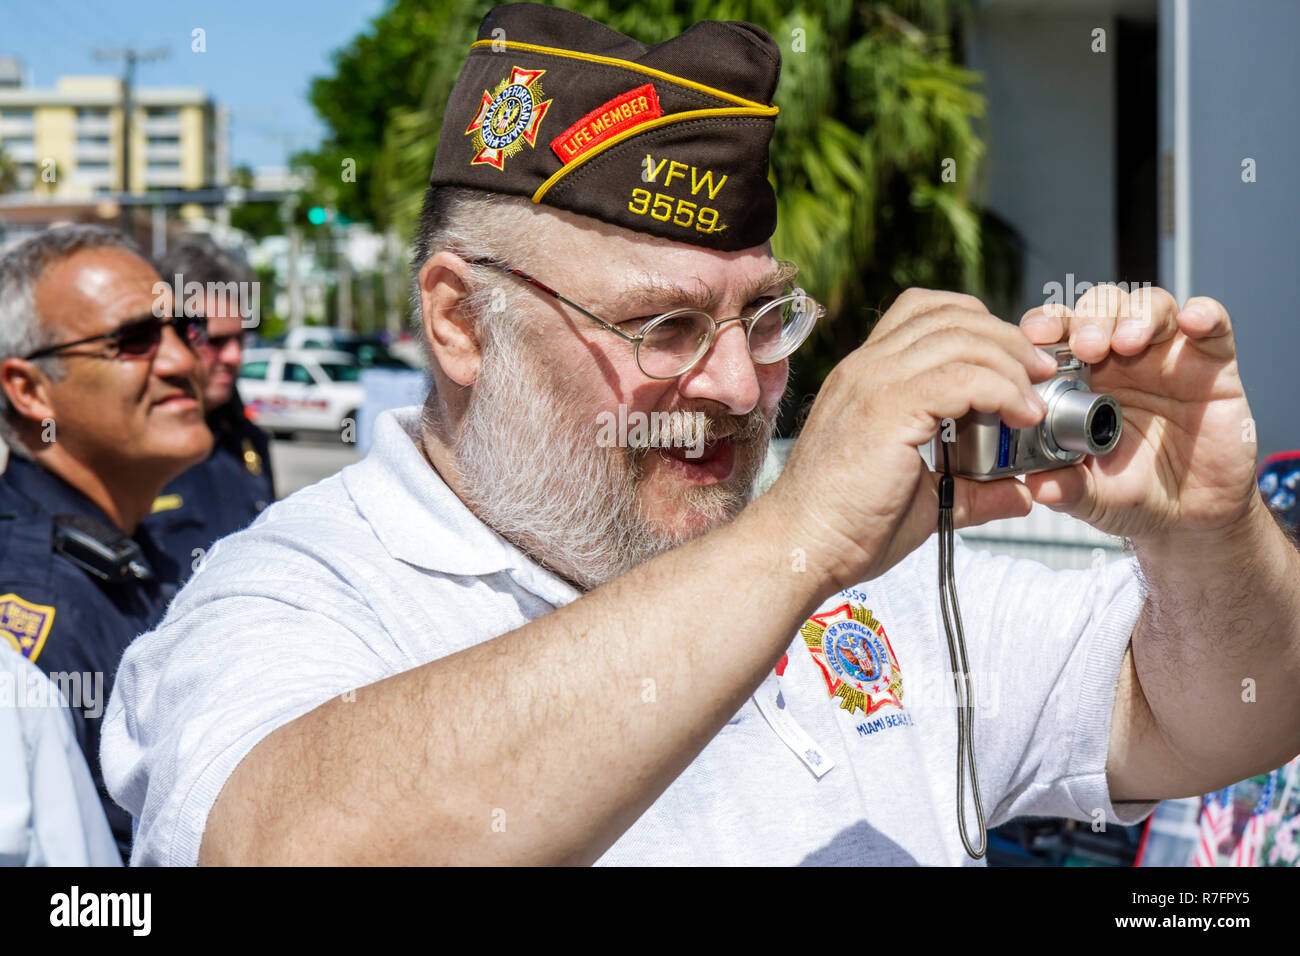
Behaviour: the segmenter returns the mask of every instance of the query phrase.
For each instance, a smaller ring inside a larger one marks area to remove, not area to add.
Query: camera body
[[[996,414],[971,412],[951,425],[945,422],[932,442],[933,465],[936,471],[943,470],[945,444],[952,474],[978,480],[990,480],[1064,467],[1079,463],[1087,455],[1106,455],[1116,447],[1122,431],[1122,409],[1112,396],[1090,391],[1090,367],[1077,358],[1064,342],[1048,348],[1057,358],[1058,370],[1052,378],[1033,387],[1048,407],[1042,424],[1032,428],[1010,429]]]

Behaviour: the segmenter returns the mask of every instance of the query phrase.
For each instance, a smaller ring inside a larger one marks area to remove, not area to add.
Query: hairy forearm
[[[513,632],[358,690],[354,700],[334,700],[275,731],[250,752],[232,775],[207,821],[200,862],[497,863],[585,863],[595,860],[645,811],[731,717],[778,660],[798,625],[835,586],[811,564],[804,574],[789,570],[790,538],[761,498],[731,525],[648,562],[633,572]]]
[[[1148,750],[1160,756],[1145,763],[1120,789],[1130,797],[1196,795],[1284,764],[1300,750],[1300,553],[1261,506],[1226,533],[1188,535],[1135,545],[1150,594],[1132,638],[1131,676],[1143,714],[1139,724],[1157,745]]]

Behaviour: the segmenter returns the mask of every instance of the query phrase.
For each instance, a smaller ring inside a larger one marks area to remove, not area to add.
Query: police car
[[[360,382],[361,367],[354,356],[346,352],[322,350],[250,349],[245,352],[238,378],[238,387],[247,415],[254,423],[278,437],[285,437],[299,430],[328,431],[337,435],[354,428],[358,411],[364,399],[364,390]]]

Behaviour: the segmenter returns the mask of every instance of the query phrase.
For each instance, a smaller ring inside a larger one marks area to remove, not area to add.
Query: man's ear
[[[418,275],[423,327],[434,358],[445,375],[461,386],[471,385],[477,377],[481,355],[479,341],[474,332],[472,319],[464,305],[468,290],[467,286],[468,264],[456,255],[443,251],[432,256],[424,263]]]
[[[55,417],[49,378],[35,363],[23,359],[11,357],[0,361],[0,384],[10,404],[20,416],[39,422]]]

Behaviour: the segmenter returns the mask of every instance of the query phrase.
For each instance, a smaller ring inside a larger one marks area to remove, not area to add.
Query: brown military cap
[[[768,177],[768,147],[778,109],[770,103],[780,73],[780,50],[768,34],[746,22],[701,21],[671,40],[650,47],[577,13],[535,4],[517,3],[494,8],[484,19],[448,101],[430,183],[529,196],[537,202],[669,239],[722,250],[744,249],[766,242],[776,227],[776,201]]]

